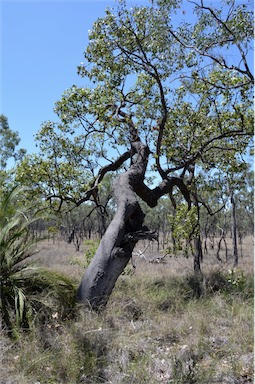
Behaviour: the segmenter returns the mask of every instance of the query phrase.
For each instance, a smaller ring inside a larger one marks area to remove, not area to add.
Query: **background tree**
[[[23,149],[17,149],[18,144],[19,146],[20,139],[17,131],[11,130],[9,126],[7,117],[1,113],[0,118],[0,181],[1,187],[10,183],[13,177],[13,173],[11,170],[11,168],[7,170],[6,168],[9,160],[14,159],[15,162],[20,161],[24,156],[26,151]]]
[[[248,168],[247,164],[242,163],[237,166],[233,164],[229,164],[228,168],[226,172],[226,181],[229,200],[230,204],[231,220],[231,231],[233,246],[233,250],[234,266],[237,267],[239,259],[238,246],[238,227],[237,212],[238,202],[241,200],[238,196],[242,190],[247,188],[247,178]]]
[[[0,116],[0,165],[1,169],[2,169],[6,168],[7,162],[10,158],[14,158],[14,160],[20,160],[24,155],[26,151],[22,149],[17,150],[16,148],[18,145],[20,141],[20,139],[17,131],[12,131],[9,127],[8,121],[7,117],[2,114]]]
[[[233,158],[244,155],[253,133],[252,92],[253,76],[249,67],[247,56],[251,48],[253,20],[250,9],[233,1],[225,1],[222,7],[216,8],[204,1],[189,1],[188,14],[194,13],[194,23],[182,22],[175,26],[174,19],[178,12],[185,18],[180,2],[159,0],[146,7],[128,8],[123,0],[116,9],[107,9],[104,17],[97,20],[89,34],[90,42],[84,54],[85,64],[78,66],[78,73],[91,82],[89,88],[72,86],[56,104],[55,110],[60,120],[60,124],[46,123],[39,132],[40,142],[45,149],[48,177],[43,181],[48,191],[47,199],[55,205],[58,198],[58,210],[65,200],[77,205],[93,199],[96,205],[99,184],[108,172],[114,172],[122,167],[123,172],[116,177],[113,187],[117,206],[116,212],[103,237],[94,258],[86,271],[78,292],[78,298],[95,308],[105,305],[117,279],[129,260],[136,242],[142,238],[155,238],[155,234],[143,225],[144,217],[138,197],[151,207],[155,207],[163,195],[170,194],[173,202],[176,187],[180,190],[188,209],[193,203],[197,210],[201,207],[194,191],[196,173],[190,169],[208,171],[214,169]],[[148,178],[152,169],[157,175],[155,188],[148,185]],[[235,53],[235,60],[231,62],[225,54],[229,50]],[[36,157],[34,161],[40,174],[40,158]],[[199,241],[198,252],[202,248]]]
[[[237,213],[237,221],[239,242],[242,247],[242,241],[245,236],[253,234],[254,222],[254,202],[253,198],[254,190],[254,174],[253,170],[248,167],[246,172],[244,172],[244,177],[242,178],[242,182],[238,187],[237,202],[238,200],[237,210],[236,215]]]

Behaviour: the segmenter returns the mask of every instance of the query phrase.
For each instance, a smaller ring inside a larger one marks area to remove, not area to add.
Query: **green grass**
[[[11,379],[11,384],[58,384],[100,383],[127,384],[135,383],[144,384],[165,383],[170,384],[253,383],[253,275],[246,266],[247,257],[240,269],[232,271],[224,267],[209,267],[202,278],[194,275],[189,271],[177,273],[170,263],[163,266],[140,262],[133,274],[127,273],[122,275],[118,281],[105,311],[99,314],[77,306],[76,318],[64,320],[53,312],[50,320],[39,326],[34,327],[30,333],[23,334],[17,342],[11,342],[2,335],[0,341],[4,351],[0,368],[0,377],[7,382]]]

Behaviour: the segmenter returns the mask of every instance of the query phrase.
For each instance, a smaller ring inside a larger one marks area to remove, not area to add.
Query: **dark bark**
[[[231,204],[232,208],[231,212],[232,218],[232,229],[233,247],[234,265],[235,267],[238,266],[238,256],[237,237],[237,231],[236,212],[236,205],[233,191],[231,191]]]
[[[136,185],[140,183],[144,178],[144,174],[147,166],[149,151],[147,146],[137,142],[133,146],[138,156],[136,162],[132,164],[129,170],[117,177],[114,186],[114,192],[117,202],[117,210],[101,241],[96,253],[94,257],[86,271],[78,290],[77,295],[78,300],[89,306],[93,309],[99,309],[105,306],[117,280],[132,256],[133,249],[138,240],[144,238],[155,239],[155,234],[151,233],[147,228],[143,226],[144,214],[138,202],[136,194],[134,191]]]
[[[190,206],[189,192],[181,179],[174,177],[163,180],[160,185],[152,190],[147,187],[144,183],[145,172],[147,167],[149,153],[150,153],[148,146],[136,140],[132,145],[131,154],[131,165],[129,170],[118,176],[114,183],[114,193],[117,203],[117,210],[112,220],[103,236],[96,253],[85,273],[77,292],[77,299],[94,310],[98,310],[106,305],[112,291],[119,276],[123,271],[132,256],[133,250],[138,240],[143,239],[147,239],[152,240],[157,238],[156,234],[143,225],[144,217],[145,216],[138,202],[138,196],[142,198],[150,207],[155,207],[160,197],[167,193],[171,192],[174,186],[178,187]],[[133,155],[137,156],[135,161]]]
[[[202,244],[201,239],[199,234],[194,240],[194,272],[196,273],[200,273],[201,271],[201,262],[203,259]]]
[[[197,188],[194,176],[195,176],[195,165],[190,165],[188,169],[189,171],[189,180],[188,178],[189,185],[193,186],[192,197],[193,203],[196,208],[197,216],[197,221],[195,227],[192,229],[198,233],[194,239],[194,265],[193,263],[195,273],[201,273],[201,263],[203,259],[203,254],[201,237],[200,218],[200,208],[197,190]]]
[[[228,249],[226,240],[225,236],[225,232],[222,228],[221,231],[221,236],[218,243],[218,247],[216,255],[217,260],[221,262],[222,262],[222,258],[221,260],[220,255],[221,245],[222,241],[224,242],[225,250],[225,258],[227,263],[228,259]]]

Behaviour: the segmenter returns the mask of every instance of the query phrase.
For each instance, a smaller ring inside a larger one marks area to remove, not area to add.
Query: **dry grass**
[[[22,335],[19,341],[14,344],[2,334],[0,340],[0,347],[3,352],[0,364],[0,384],[60,384],[98,383],[129,384],[133,383],[204,384],[240,384],[253,382],[253,244],[251,238],[246,238],[243,247],[243,255],[238,269],[232,275],[227,272],[232,268],[232,262],[219,264],[212,253],[205,257],[203,264],[204,278],[198,279],[192,273],[192,259],[168,257],[165,264],[155,264],[136,258],[136,270],[130,265],[119,279],[105,311],[100,314],[93,313],[78,306],[76,319],[59,321],[57,314],[51,322],[35,328],[32,332]],[[35,259],[44,265],[73,277],[78,283],[84,272],[84,246],[80,252],[75,252],[75,246],[61,242],[53,244],[45,242]]]

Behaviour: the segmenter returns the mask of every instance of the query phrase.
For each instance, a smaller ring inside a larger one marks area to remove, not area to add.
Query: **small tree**
[[[235,164],[231,163],[228,167],[226,171],[226,178],[227,190],[230,204],[231,218],[231,229],[233,248],[234,267],[238,266],[239,259],[238,244],[238,231],[237,210],[237,206],[239,201],[238,195],[242,193],[242,190],[247,188],[247,178],[248,168],[247,164],[243,163]]]
[[[8,163],[12,158],[16,162],[20,161],[26,153],[25,149],[17,149],[20,141],[19,137],[18,132],[11,130],[9,126],[7,117],[1,113],[0,118],[0,184],[1,188],[0,189],[0,194],[6,189],[8,185],[11,185],[13,178],[13,171],[11,167],[6,168]]]
[[[23,149],[16,150],[18,149],[16,149],[20,141],[20,139],[17,131],[12,131],[9,127],[8,121],[7,117],[2,114],[0,116],[0,169],[2,170],[6,167],[7,163],[7,162],[10,158],[14,158],[14,160],[21,160],[24,155],[26,151]]]

